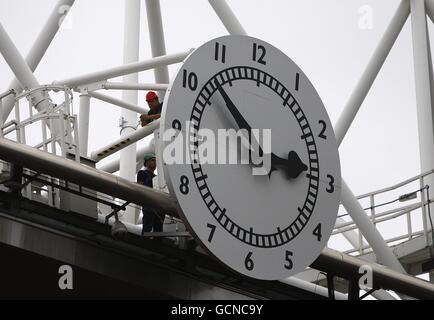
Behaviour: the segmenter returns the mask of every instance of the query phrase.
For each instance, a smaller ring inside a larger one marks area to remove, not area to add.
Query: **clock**
[[[208,42],[194,51],[188,56],[168,89],[163,105],[158,151],[162,154],[164,175],[171,194],[176,198],[180,215],[189,230],[207,251],[227,266],[241,274],[258,279],[269,280],[283,279],[302,271],[316,259],[327,243],[335,223],[339,206],[341,185],[338,145],[326,110],[315,88],[300,68],[280,50],[261,40],[246,36],[224,36]]]

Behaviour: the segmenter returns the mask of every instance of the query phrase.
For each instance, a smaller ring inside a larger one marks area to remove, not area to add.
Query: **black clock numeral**
[[[220,61],[223,63],[225,63],[226,59],[226,45],[222,45],[220,51],[220,45],[217,41],[215,44],[215,59],[216,61]],[[221,57],[220,55],[221,52]]]
[[[185,195],[187,195],[189,192],[189,179],[185,175],[180,178],[181,185],[180,186],[180,192]]]
[[[327,128],[326,122],[322,120],[321,121],[320,119],[319,124],[322,125],[322,129],[319,135],[319,137],[325,140],[327,139],[327,135],[326,137],[325,132]]]
[[[314,228],[313,235],[317,237],[318,242],[320,242],[322,238],[322,226],[320,222],[315,229]]]
[[[253,61],[257,62],[261,64],[266,65],[266,61],[264,59],[266,54],[266,50],[264,46],[254,43],[253,46]]]
[[[172,128],[176,130],[180,131],[182,130],[182,126],[180,121],[176,119],[172,122]]]
[[[247,270],[252,271],[254,268],[254,263],[252,259],[251,258],[253,254],[254,253],[250,252],[249,253],[246,257],[245,262],[245,266]]]
[[[333,176],[331,175],[327,175],[327,177],[330,181],[329,183],[329,187],[325,190],[329,193],[333,193],[335,189],[334,184],[335,180]]]
[[[284,265],[285,269],[290,270],[293,268],[293,263],[292,259],[293,255],[293,252],[290,251],[286,251],[285,256],[285,261],[288,263]]]
[[[210,234],[208,240],[208,242],[211,242],[213,238],[216,228],[216,226],[211,224],[207,224],[207,227],[211,229]]]
[[[299,91],[300,75],[298,72],[296,75],[295,86],[295,90],[298,91]]]
[[[197,88],[198,84],[198,80],[197,76],[194,72],[190,72],[190,73],[186,70],[184,70],[183,73],[183,87],[186,88],[188,87],[190,90],[195,91]]]

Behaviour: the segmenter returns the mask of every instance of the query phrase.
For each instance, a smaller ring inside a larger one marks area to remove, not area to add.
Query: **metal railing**
[[[385,238],[386,243],[390,245],[395,244],[423,236],[425,240],[426,245],[430,245],[430,232],[433,228],[429,209],[430,205],[433,201],[429,193],[429,186],[425,184],[426,177],[434,175],[434,170],[429,171],[413,177],[392,186],[357,196],[358,201],[369,201],[369,206],[365,210],[369,216],[374,226],[378,227],[379,224],[396,220],[402,217],[406,217],[406,231],[393,237]],[[331,236],[339,235],[349,231],[355,231],[358,237],[358,242],[355,248],[345,251],[345,253],[350,254],[362,255],[373,251],[371,246],[363,241],[363,235],[347,213],[338,215],[338,218],[349,217],[347,222],[337,222]],[[402,188],[408,188],[418,180],[417,189],[398,196],[394,196],[392,200],[379,203],[377,199],[380,197],[391,197],[391,193]],[[411,200],[415,200],[415,202],[408,205],[404,205],[379,212],[379,208],[386,207],[395,203],[399,203]],[[422,230],[416,230],[411,216],[420,215],[422,222]]]

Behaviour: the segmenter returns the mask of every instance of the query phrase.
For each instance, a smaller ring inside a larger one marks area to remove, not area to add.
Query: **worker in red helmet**
[[[150,111],[146,114],[142,114],[140,117],[141,126],[143,127],[148,124],[155,120],[160,118],[162,109],[162,105],[159,101],[158,95],[153,91],[149,91],[146,96],[146,100],[150,109]]]

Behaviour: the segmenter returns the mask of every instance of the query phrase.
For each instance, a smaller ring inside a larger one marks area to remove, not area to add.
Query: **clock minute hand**
[[[223,98],[230,112],[234,118],[240,128],[241,129],[245,129],[249,131],[249,138],[252,130],[250,126],[238,110],[230,98],[221,86],[217,80],[215,82],[217,89]]]
[[[249,138],[249,143],[252,139],[251,133],[252,129],[251,126],[250,126],[241,114],[226,92],[225,91],[221,86],[219,82],[216,79],[215,84],[217,88],[217,89],[223,98],[228,109],[235,120],[239,128],[247,130]],[[259,155],[261,156],[263,155],[263,151],[258,141],[257,143],[259,150]],[[249,161],[252,162],[251,155],[251,150],[249,150]]]

